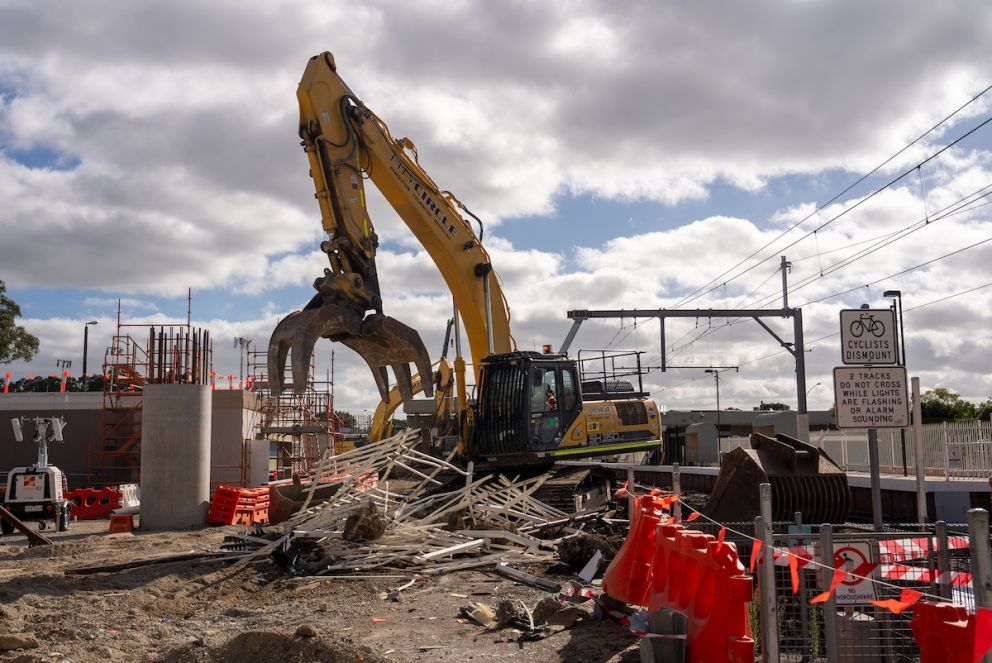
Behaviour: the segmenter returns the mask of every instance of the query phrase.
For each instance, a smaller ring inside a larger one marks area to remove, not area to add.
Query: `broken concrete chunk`
[[[386,529],[387,520],[370,501],[362,510],[348,517],[343,528],[342,538],[347,541],[355,542],[360,541],[372,541],[382,537]]]
[[[319,632],[316,627],[311,624],[303,624],[297,628],[295,634],[298,636],[305,638],[313,638],[318,636]]]
[[[526,606],[519,601],[515,600],[503,600],[497,605],[495,615],[496,620],[500,628],[502,628],[513,625],[520,626],[525,626],[529,625],[530,620]]]
[[[603,535],[582,533],[564,540],[558,545],[558,555],[561,560],[569,565],[575,570],[583,568],[597,551],[601,553],[604,560],[610,561],[617,555],[618,547]]]
[[[549,617],[547,621],[547,625],[559,626],[570,628],[580,621],[590,620],[594,618],[596,607],[593,602],[588,602],[583,604],[570,606],[566,607]]]
[[[563,606],[557,598],[549,596],[541,599],[534,608],[532,612],[535,625],[539,626],[545,624],[551,616],[562,610]]]

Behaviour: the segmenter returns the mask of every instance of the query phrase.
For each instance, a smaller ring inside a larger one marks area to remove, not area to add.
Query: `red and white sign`
[[[44,500],[45,476],[40,474],[25,474],[17,477],[17,499],[26,501]]]
[[[872,561],[871,546],[868,541],[855,541],[834,545],[834,567],[846,571],[850,574],[838,587],[836,591],[836,604],[841,605],[853,605],[866,604],[877,597],[874,584],[870,580],[878,564]]]

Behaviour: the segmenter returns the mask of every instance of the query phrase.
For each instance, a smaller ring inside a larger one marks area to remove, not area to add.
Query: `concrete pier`
[[[141,498],[140,526],[146,530],[173,530],[205,526],[210,497],[211,389],[204,385],[178,384],[149,384],[144,386],[142,413],[141,467],[140,474]]]

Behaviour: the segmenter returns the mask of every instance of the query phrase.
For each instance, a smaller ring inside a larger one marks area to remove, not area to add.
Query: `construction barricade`
[[[688,621],[686,633],[686,660],[692,663],[723,661],[741,663],[754,661],[754,642],[750,622],[748,605],[753,595],[753,584],[739,560],[735,546],[698,531],[688,530],[680,525],[664,523],[660,498],[644,496],[637,498],[629,532],[621,550],[605,573],[602,589],[612,598],[647,607],[649,611],[669,609],[685,615]]]
[[[920,601],[913,606],[913,616],[910,624],[914,637],[920,649],[920,663],[972,663],[973,658],[975,631],[975,615],[969,615],[967,608],[953,604]]]
[[[122,506],[123,494],[119,489],[109,488],[82,488],[64,492],[64,497],[71,502],[71,514],[80,520],[100,519],[109,517],[112,511]]]
[[[268,522],[269,502],[269,491],[268,487],[252,489],[223,486],[218,486],[211,501],[207,519],[209,523],[224,525],[242,525],[263,524]]]

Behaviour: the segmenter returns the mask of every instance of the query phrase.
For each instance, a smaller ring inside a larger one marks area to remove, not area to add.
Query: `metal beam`
[[[795,357],[796,355],[791,343],[786,342],[780,336],[758,317],[752,318],[782,345],[781,346],[788,351]]]
[[[645,310],[636,309],[628,310],[572,310],[567,312],[567,318],[574,320],[580,320],[610,318],[690,318],[721,317],[794,317],[796,309],[685,309],[671,310],[667,309]]]
[[[573,319],[573,324],[559,349],[559,354],[567,355],[568,350],[584,319],[582,318]]]

